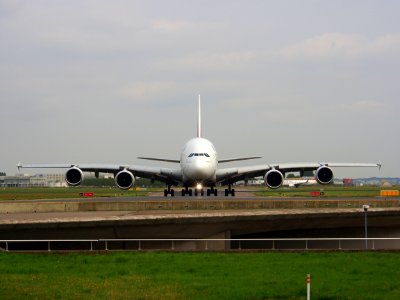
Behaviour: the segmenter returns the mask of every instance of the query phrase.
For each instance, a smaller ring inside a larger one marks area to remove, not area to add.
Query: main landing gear
[[[171,195],[171,197],[174,197],[175,193],[173,188],[172,190],[170,185],[169,184],[167,189],[164,189],[164,197],[168,197],[166,196]]]
[[[225,195],[226,197],[229,196],[230,193],[233,198],[235,195],[235,190],[234,188],[233,190],[231,185],[228,185],[228,189],[225,189]]]
[[[207,196],[213,195],[216,196],[218,195],[218,193],[217,189],[216,189],[213,187],[209,188],[211,189],[207,189]]]
[[[185,188],[181,190],[181,195],[184,196],[188,195],[189,196],[204,196],[205,193],[203,189],[190,189],[186,186]],[[206,190],[206,195],[207,197],[214,196],[218,196],[218,191],[215,187],[211,187]],[[167,185],[167,189],[164,189],[164,197],[167,197],[169,194],[171,197],[175,197],[175,193],[174,189],[171,189],[171,185]],[[228,189],[225,189],[225,196],[229,196],[229,194],[234,197],[235,195],[235,189],[232,189],[232,185],[228,185]]]

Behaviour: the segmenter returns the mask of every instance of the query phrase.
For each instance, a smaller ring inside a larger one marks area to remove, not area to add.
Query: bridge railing
[[[220,251],[261,250],[273,251],[274,250],[379,250],[400,250],[400,238],[393,238],[279,238],[221,239],[210,238],[208,239],[107,239],[48,239],[26,240],[0,240],[0,250],[5,251],[110,251],[146,251],[151,250],[174,251]]]

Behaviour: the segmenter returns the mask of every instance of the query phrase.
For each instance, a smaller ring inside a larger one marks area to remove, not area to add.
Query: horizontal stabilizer
[[[224,163],[228,162],[239,161],[247,160],[258,159],[262,157],[256,156],[252,156],[254,157],[250,157],[236,158],[224,159],[217,161],[220,163]]]
[[[174,163],[180,163],[180,160],[167,159],[159,158],[142,157],[141,157],[138,157],[138,159],[148,160],[157,161],[167,162]]]

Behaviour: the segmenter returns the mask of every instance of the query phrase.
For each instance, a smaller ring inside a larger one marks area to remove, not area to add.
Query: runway
[[[400,200],[400,197],[392,197],[388,198],[382,197],[317,197],[313,198],[309,197],[259,197],[246,195],[246,196],[227,197],[221,196],[214,197],[214,196],[209,197],[201,196],[194,197],[186,196],[165,197],[163,196],[149,196],[127,197],[98,197],[76,198],[67,198],[26,200],[19,200],[3,201],[0,203],[38,203],[61,202],[69,203],[74,202],[80,203],[101,202],[137,202],[146,201],[155,202],[159,201],[162,202],[169,201],[167,202],[198,201],[239,201],[255,201],[253,200],[262,201],[351,201],[358,201],[377,200],[381,201],[392,200]]]

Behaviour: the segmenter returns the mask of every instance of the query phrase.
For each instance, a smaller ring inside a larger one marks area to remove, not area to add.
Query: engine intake
[[[130,171],[124,170],[117,173],[117,175],[115,177],[115,182],[117,186],[121,189],[128,189],[132,187],[135,181],[135,179],[133,175]]]
[[[282,185],[283,181],[283,174],[279,171],[275,169],[272,169],[265,174],[264,179],[265,184],[270,188],[275,189],[279,188]]]
[[[326,166],[322,166],[318,168],[315,173],[315,177],[318,183],[321,184],[325,185],[330,183],[333,181],[333,177],[334,177],[332,169]]]
[[[77,186],[81,184],[83,180],[84,176],[82,170],[76,167],[73,167],[68,170],[67,171],[65,175],[65,179],[68,185],[73,186]]]

